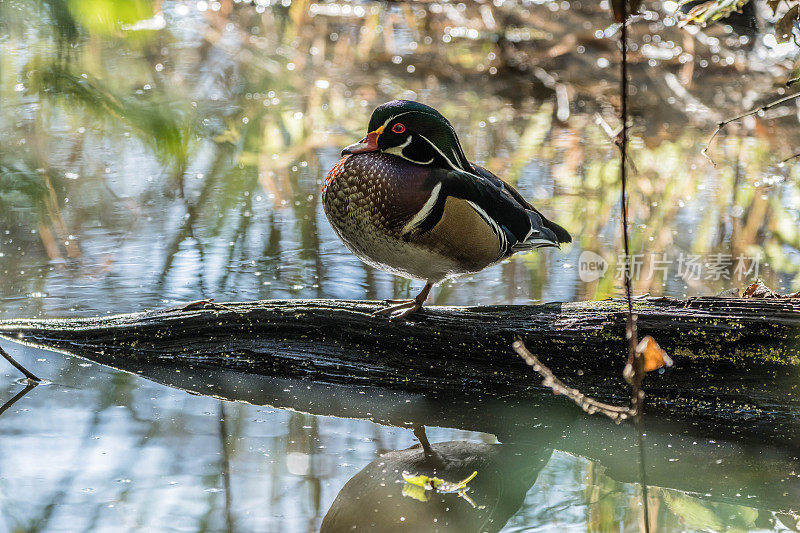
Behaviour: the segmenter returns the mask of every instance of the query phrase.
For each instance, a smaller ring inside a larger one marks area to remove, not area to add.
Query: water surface
[[[386,298],[413,295],[417,285],[365,267],[340,244],[320,209],[319,186],[343,147],[363,137],[372,108],[391,98],[413,98],[435,106],[453,122],[468,156],[516,185],[525,197],[575,235],[575,243],[556,251],[528,254],[433,290],[432,303],[446,305],[586,300],[620,295],[618,154],[605,129],[617,128],[617,35],[606,10],[592,2],[398,5],[365,3],[111,2],[87,2],[3,2],[0,9],[0,318],[88,316],[145,310],[205,298],[219,301],[270,298]],[[343,486],[382,452],[407,448],[417,442],[410,429],[345,418],[316,404],[312,415],[292,410],[291,402],[250,405],[196,395],[70,357],[2,342],[7,351],[50,382],[31,391],[0,416],[0,531],[176,530],[315,531]],[[734,25],[684,31],[663,11],[649,11],[633,25],[631,213],[636,292],[677,296],[708,295],[761,278],[781,293],[800,290],[800,197],[798,161],[780,162],[797,151],[797,107],[788,105],[729,126],[709,150],[716,166],[700,153],[716,122],[780,95],[794,49]],[[551,437],[526,452],[542,466],[505,531],[636,531],[639,526],[641,499],[637,484],[597,446],[598,439],[622,439],[624,429],[575,421],[569,410],[547,423],[570,437]],[[712,442],[699,442],[712,460],[741,462],[702,490],[674,491],[679,481],[650,490],[658,530],[780,531],[796,527],[779,486],[765,496],[748,476],[761,467],[789,464],[766,447],[739,446],[723,460]],[[429,440],[495,444],[497,436],[454,427],[429,427]],[[598,280],[582,280],[578,266],[583,251],[599,254],[609,267]],[[0,376],[2,399],[10,399],[23,388],[10,368]],[[630,449],[619,455],[621,463],[636,461]]]

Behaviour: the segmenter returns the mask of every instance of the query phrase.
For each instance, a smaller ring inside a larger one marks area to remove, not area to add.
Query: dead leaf
[[[800,21],[800,5],[795,5],[785,13],[781,19],[776,22],[775,27],[775,34],[777,42],[787,42],[792,38],[793,30],[795,22]]]
[[[773,16],[777,14],[777,10],[782,0],[767,0],[767,6],[772,10],[772,14]]]
[[[757,279],[755,282],[746,288],[742,296],[744,298],[765,298],[776,299],[781,297],[771,289],[767,287],[761,279]]]
[[[666,352],[659,345],[654,338],[648,335],[643,338],[637,346],[636,350],[644,359],[644,371],[648,372],[656,370],[666,366],[672,366],[673,362]]]

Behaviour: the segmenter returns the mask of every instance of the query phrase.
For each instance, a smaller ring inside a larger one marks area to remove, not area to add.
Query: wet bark
[[[374,385],[412,392],[448,391],[469,394],[512,394],[517,398],[553,395],[512,351],[511,344],[518,337],[551,369],[571,385],[606,401],[626,402],[629,396],[621,375],[625,359],[625,304],[615,300],[581,303],[461,308],[429,307],[406,322],[393,322],[369,314],[380,307],[379,303],[331,300],[279,300],[241,303],[200,304],[112,317],[66,320],[21,320],[0,322],[0,336],[66,351],[103,364],[125,368],[127,362],[154,360],[176,367],[198,365],[243,371],[254,374],[308,379],[328,383]],[[646,380],[648,411],[684,417],[699,417],[781,433],[794,428],[800,402],[794,384],[800,369],[800,300],[699,298],[686,301],[663,298],[649,298],[636,301],[640,335],[651,335],[675,358],[675,366],[661,374],[651,373]]]
[[[578,408],[540,384],[540,379],[514,354],[510,344],[518,337],[566,382],[605,401],[629,402],[629,392],[621,374],[626,359],[625,326],[626,304],[621,300],[546,305],[463,308],[428,308],[405,323],[370,316],[380,303],[330,300],[288,300],[186,306],[113,317],[66,320],[20,320],[0,322],[1,337],[69,353],[195,393],[331,416],[370,419],[377,422],[411,428],[422,425],[445,426],[496,434],[502,442],[535,443],[600,460],[620,480],[636,480],[635,462],[630,457],[634,436],[632,429],[598,417],[585,417]],[[675,360],[675,367],[648,375],[645,424],[649,482],[662,486],[714,494],[712,499],[780,509],[790,509],[800,491],[796,476],[786,474],[798,459],[800,400],[796,397],[800,363],[800,301],[706,298],[687,300],[649,298],[635,301],[641,335],[653,335]],[[32,369],[49,378],[46,367]]]

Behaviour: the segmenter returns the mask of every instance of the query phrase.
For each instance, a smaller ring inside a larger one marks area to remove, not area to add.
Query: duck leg
[[[373,313],[373,316],[384,315],[390,315],[390,320],[402,319],[421,309],[431,290],[433,285],[431,282],[427,282],[419,294],[414,299],[402,301],[396,305],[392,305]]]

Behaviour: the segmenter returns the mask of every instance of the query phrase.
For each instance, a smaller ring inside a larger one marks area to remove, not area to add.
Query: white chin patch
[[[409,135],[404,143],[400,145],[382,151],[385,153],[396,155],[406,160],[416,164],[426,165],[431,163],[435,160],[432,158],[428,161],[419,161],[415,160],[404,154],[403,150],[412,143],[412,137],[413,136]]]

